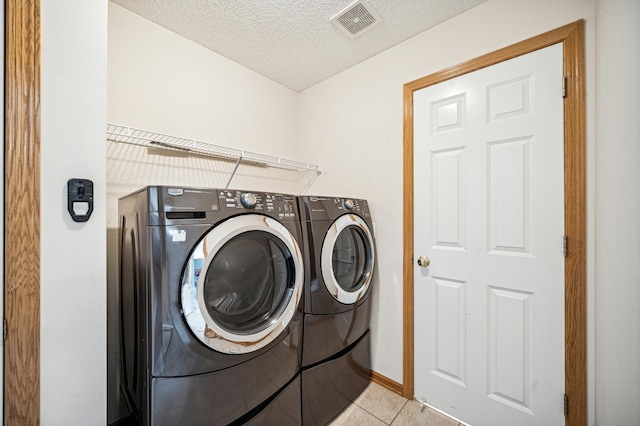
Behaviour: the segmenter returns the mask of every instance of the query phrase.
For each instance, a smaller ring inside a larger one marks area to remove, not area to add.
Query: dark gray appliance
[[[270,421],[270,417],[284,424],[301,423],[299,409],[278,410],[273,407],[300,407],[299,377],[302,337],[303,262],[301,248],[301,230],[295,197],[284,194],[230,190],[153,186],[119,199],[119,213],[122,387],[129,406],[143,425],[217,425],[235,422]]]
[[[371,285],[375,262],[375,248],[372,222],[367,200],[335,197],[303,196],[298,198],[305,244],[305,284],[304,333],[302,359],[302,407],[304,424],[325,424],[349,404],[368,384],[371,374],[369,326],[371,299]]]

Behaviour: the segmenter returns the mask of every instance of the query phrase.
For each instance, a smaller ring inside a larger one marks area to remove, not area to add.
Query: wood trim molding
[[[568,251],[565,263],[565,391],[568,397],[566,425],[585,425],[587,418],[586,335],[586,232],[585,121],[584,32],[584,21],[580,20],[521,42],[408,83],[404,85],[404,140],[403,144],[404,160],[403,183],[404,205],[403,225],[404,317],[403,395],[412,400],[414,396],[414,352],[413,225],[413,92],[432,85],[559,43],[563,43],[564,71],[567,81],[567,95],[564,102],[565,129],[565,233],[568,239]]]
[[[564,63],[564,73],[567,78],[566,95],[564,106],[565,124],[565,233],[567,239],[567,255],[565,259],[565,392],[568,398],[566,425],[587,425],[586,324],[587,320],[586,303],[586,160],[585,141],[586,137],[584,28],[583,21],[579,21],[573,30],[563,39]]]
[[[403,397],[403,385],[379,373],[372,371],[371,374],[371,380],[375,383]]]
[[[4,424],[37,425],[40,421],[40,175],[40,0],[7,0],[5,4],[5,213],[4,299],[7,334],[4,352]]]
[[[414,399],[414,286],[413,262],[414,236],[414,204],[413,189],[414,185],[413,158],[413,93],[414,89],[407,84],[404,88],[404,121],[403,126],[404,132],[403,153],[403,198],[404,202],[403,209],[403,284],[404,288],[403,297],[404,314],[403,319],[403,397],[410,399]]]

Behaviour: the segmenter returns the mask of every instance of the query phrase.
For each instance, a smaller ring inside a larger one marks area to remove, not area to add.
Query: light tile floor
[[[329,424],[333,426],[340,426],[344,425],[355,426],[383,426],[387,425],[396,426],[430,425],[437,426],[461,426],[458,422],[427,407],[423,407],[416,401],[411,401],[375,383],[370,383],[363,393],[348,407]]]

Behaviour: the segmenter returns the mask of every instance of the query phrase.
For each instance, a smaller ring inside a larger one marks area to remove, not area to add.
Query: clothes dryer
[[[303,420],[304,424],[324,424],[349,404],[368,384],[371,375],[369,327],[371,300],[370,294],[375,262],[375,248],[372,222],[367,200],[335,197],[302,196],[298,198],[305,244],[305,284],[304,333],[302,359],[302,388]]]
[[[119,210],[122,387],[128,403],[143,425],[215,425],[249,421],[253,413],[268,422],[271,409],[262,413],[260,407],[300,406],[299,377],[302,337],[303,259],[301,249],[301,230],[295,197],[284,194],[227,190],[152,186],[120,199]],[[300,412],[294,408],[287,413],[291,424],[300,424]],[[279,412],[278,421],[286,416]]]
[[[369,326],[370,312],[370,291],[375,262],[375,248],[372,222],[367,200],[331,197],[301,196],[299,200],[303,232],[305,243],[305,333],[302,365],[308,366],[328,358],[343,350],[363,336]]]

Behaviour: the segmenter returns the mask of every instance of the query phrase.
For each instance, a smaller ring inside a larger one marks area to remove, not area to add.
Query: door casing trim
[[[564,203],[565,235],[568,241],[565,262],[565,392],[567,396],[566,425],[585,425],[587,420],[586,351],[586,231],[585,83],[584,20],[575,22],[405,84],[404,88],[403,155],[403,236],[404,317],[403,322],[403,396],[414,399],[414,303],[413,250],[414,245],[413,142],[413,95],[415,91],[558,43],[563,43],[563,70],[567,81],[564,102]]]
[[[40,420],[40,183],[41,162],[40,157],[41,136],[40,127],[40,0],[6,0],[5,5],[5,138],[4,152],[5,164],[4,186],[5,190],[4,209],[5,213],[4,238],[4,310],[7,328],[4,346],[4,424],[39,424]]]

